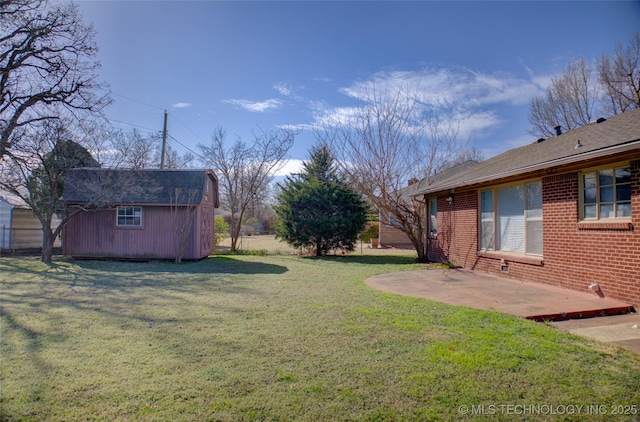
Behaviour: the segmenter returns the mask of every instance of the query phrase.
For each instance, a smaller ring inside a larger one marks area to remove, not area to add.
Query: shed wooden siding
[[[173,218],[170,207],[166,206],[143,205],[142,210],[142,228],[116,227],[116,208],[91,212],[83,212],[73,217],[72,224],[68,224],[65,231],[64,254],[79,257],[114,257],[126,259],[172,259],[176,258],[177,246]],[[183,259],[199,259],[209,255],[212,250],[207,248],[201,230],[207,218],[212,219],[214,210],[212,206],[198,207],[193,220],[189,242],[184,252]],[[182,207],[178,212],[183,215],[177,220],[182,222],[186,208]],[[213,238],[213,232],[209,235]]]
[[[81,258],[148,259],[175,259],[179,253],[180,240],[175,228],[180,228],[188,210],[192,216],[186,248],[182,252],[182,259],[188,260],[205,258],[213,252],[214,240],[214,225],[215,209],[219,204],[217,179],[212,170],[142,170],[134,177],[141,177],[140,181],[149,180],[162,189],[143,195],[133,193],[113,203],[109,208],[91,212],[83,211],[72,218],[67,224],[63,232],[63,254]],[[117,227],[117,206],[138,206],[142,208],[142,227]],[[90,203],[92,197],[80,189],[72,188],[68,193],[65,186],[65,191],[68,195],[67,209],[73,210],[74,206]],[[116,170],[90,169],[79,169],[71,174],[72,178],[93,177],[106,175],[117,176]],[[178,222],[174,212],[177,206]],[[191,193],[196,193],[195,200]]]

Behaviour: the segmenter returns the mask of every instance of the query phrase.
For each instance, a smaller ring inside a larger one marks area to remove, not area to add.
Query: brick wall
[[[431,240],[430,258],[437,261],[451,262],[464,267],[473,268],[477,260],[477,242],[478,196],[476,191],[461,193],[438,197],[438,233],[436,239]]]
[[[543,193],[543,259],[520,255],[478,252],[478,191],[473,191],[451,195],[453,199],[450,204],[445,197],[438,198],[438,237],[430,241],[430,259],[440,261],[448,260],[454,264],[475,270],[508,275],[514,278],[550,284],[586,292],[591,283],[599,284],[605,296],[626,301],[635,305],[640,305],[640,161],[633,161],[632,166],[632,224],[587,224],[578,222],[578,173],[547,176],[542,179]]]
[[[632,164],[632,226],[621,224],[598,225],[578,223],[578,177],[576,173],[543,178],[544,258],[544,270],[540,281],[585,291],[591,283],[599,284],[605,296],[629,301],[635,305],[640,305],[640,233],[637,229],[640,223],[640,162],[635,160]]]

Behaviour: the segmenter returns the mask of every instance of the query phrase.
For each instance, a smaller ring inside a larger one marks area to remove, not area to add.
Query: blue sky
[[[115,103],[105,112],[114,125],[126,129],[137,126],[142,132],[162,129],[163,110],[168,110],[171,145],[181,152],[188,148],[198,153],[197,144],[208,143],[215,127],[225,128],[230,142],[238,138],[251,142],[251,132],[281,127],[301,128],[290,158],[304,160],[315,140],[312,128],[320,116],[334,115],[356,105],[360,90],[374,79],[387,86],[410,83],[420,89],[429,102],[454,104],[456,112],[441,108],[445,118],[458,121],[461,136],[489,157],[510,148],[532,142],[527,118],[531,96],[542,93],[553,76],[561,72],[570,61],[581,57],[592,59],[613,52],[616,42],[627,44],[633,33],[640,30],[640,1],[581,2],[577,1],[498,2],[424,1],[398,2],[341,1],[231,2],[209,1],[83,1],[78,2],[86,22],[95,25],[102,79],[110,85]]]

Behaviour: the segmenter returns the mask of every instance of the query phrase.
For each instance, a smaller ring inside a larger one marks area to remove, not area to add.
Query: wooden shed
[[[63,229],[63,254],[79,258],[100,258],[142,260],[163,259],[197,260],[209,256],[214,249],[214,210],[219,206],[217,177],[212,170],[145,170],[84,168],[71,170],[66,177],[63,197],[68,214],[75,214]]]
[[[42,226],[39,220],[34,214],[31,208],[19,197],[8,193],[0,193],[0,250],[8,250],[13,251],[40,248],[42,247],[43,237]],[[60,239],[56,239],[53,247],[61,247]],[[59,219],[54,216],[53,225],[59,224]]]

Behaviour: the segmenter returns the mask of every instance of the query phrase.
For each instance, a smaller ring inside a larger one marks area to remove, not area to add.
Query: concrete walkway
[[[640,316],[630,304],[609,298],[603,298],[591,292],[583,292],[537,283],[516,280],[463,269],[445,269],[443,270],[424,270],[377,275],[366,280],[367,285],[378,290],[401,295],[425,298],[451,304],[486,310],[493,310],[537,321],[552,321],[555,326],[573,333],[608,343],[617,344],[640,353]]]

